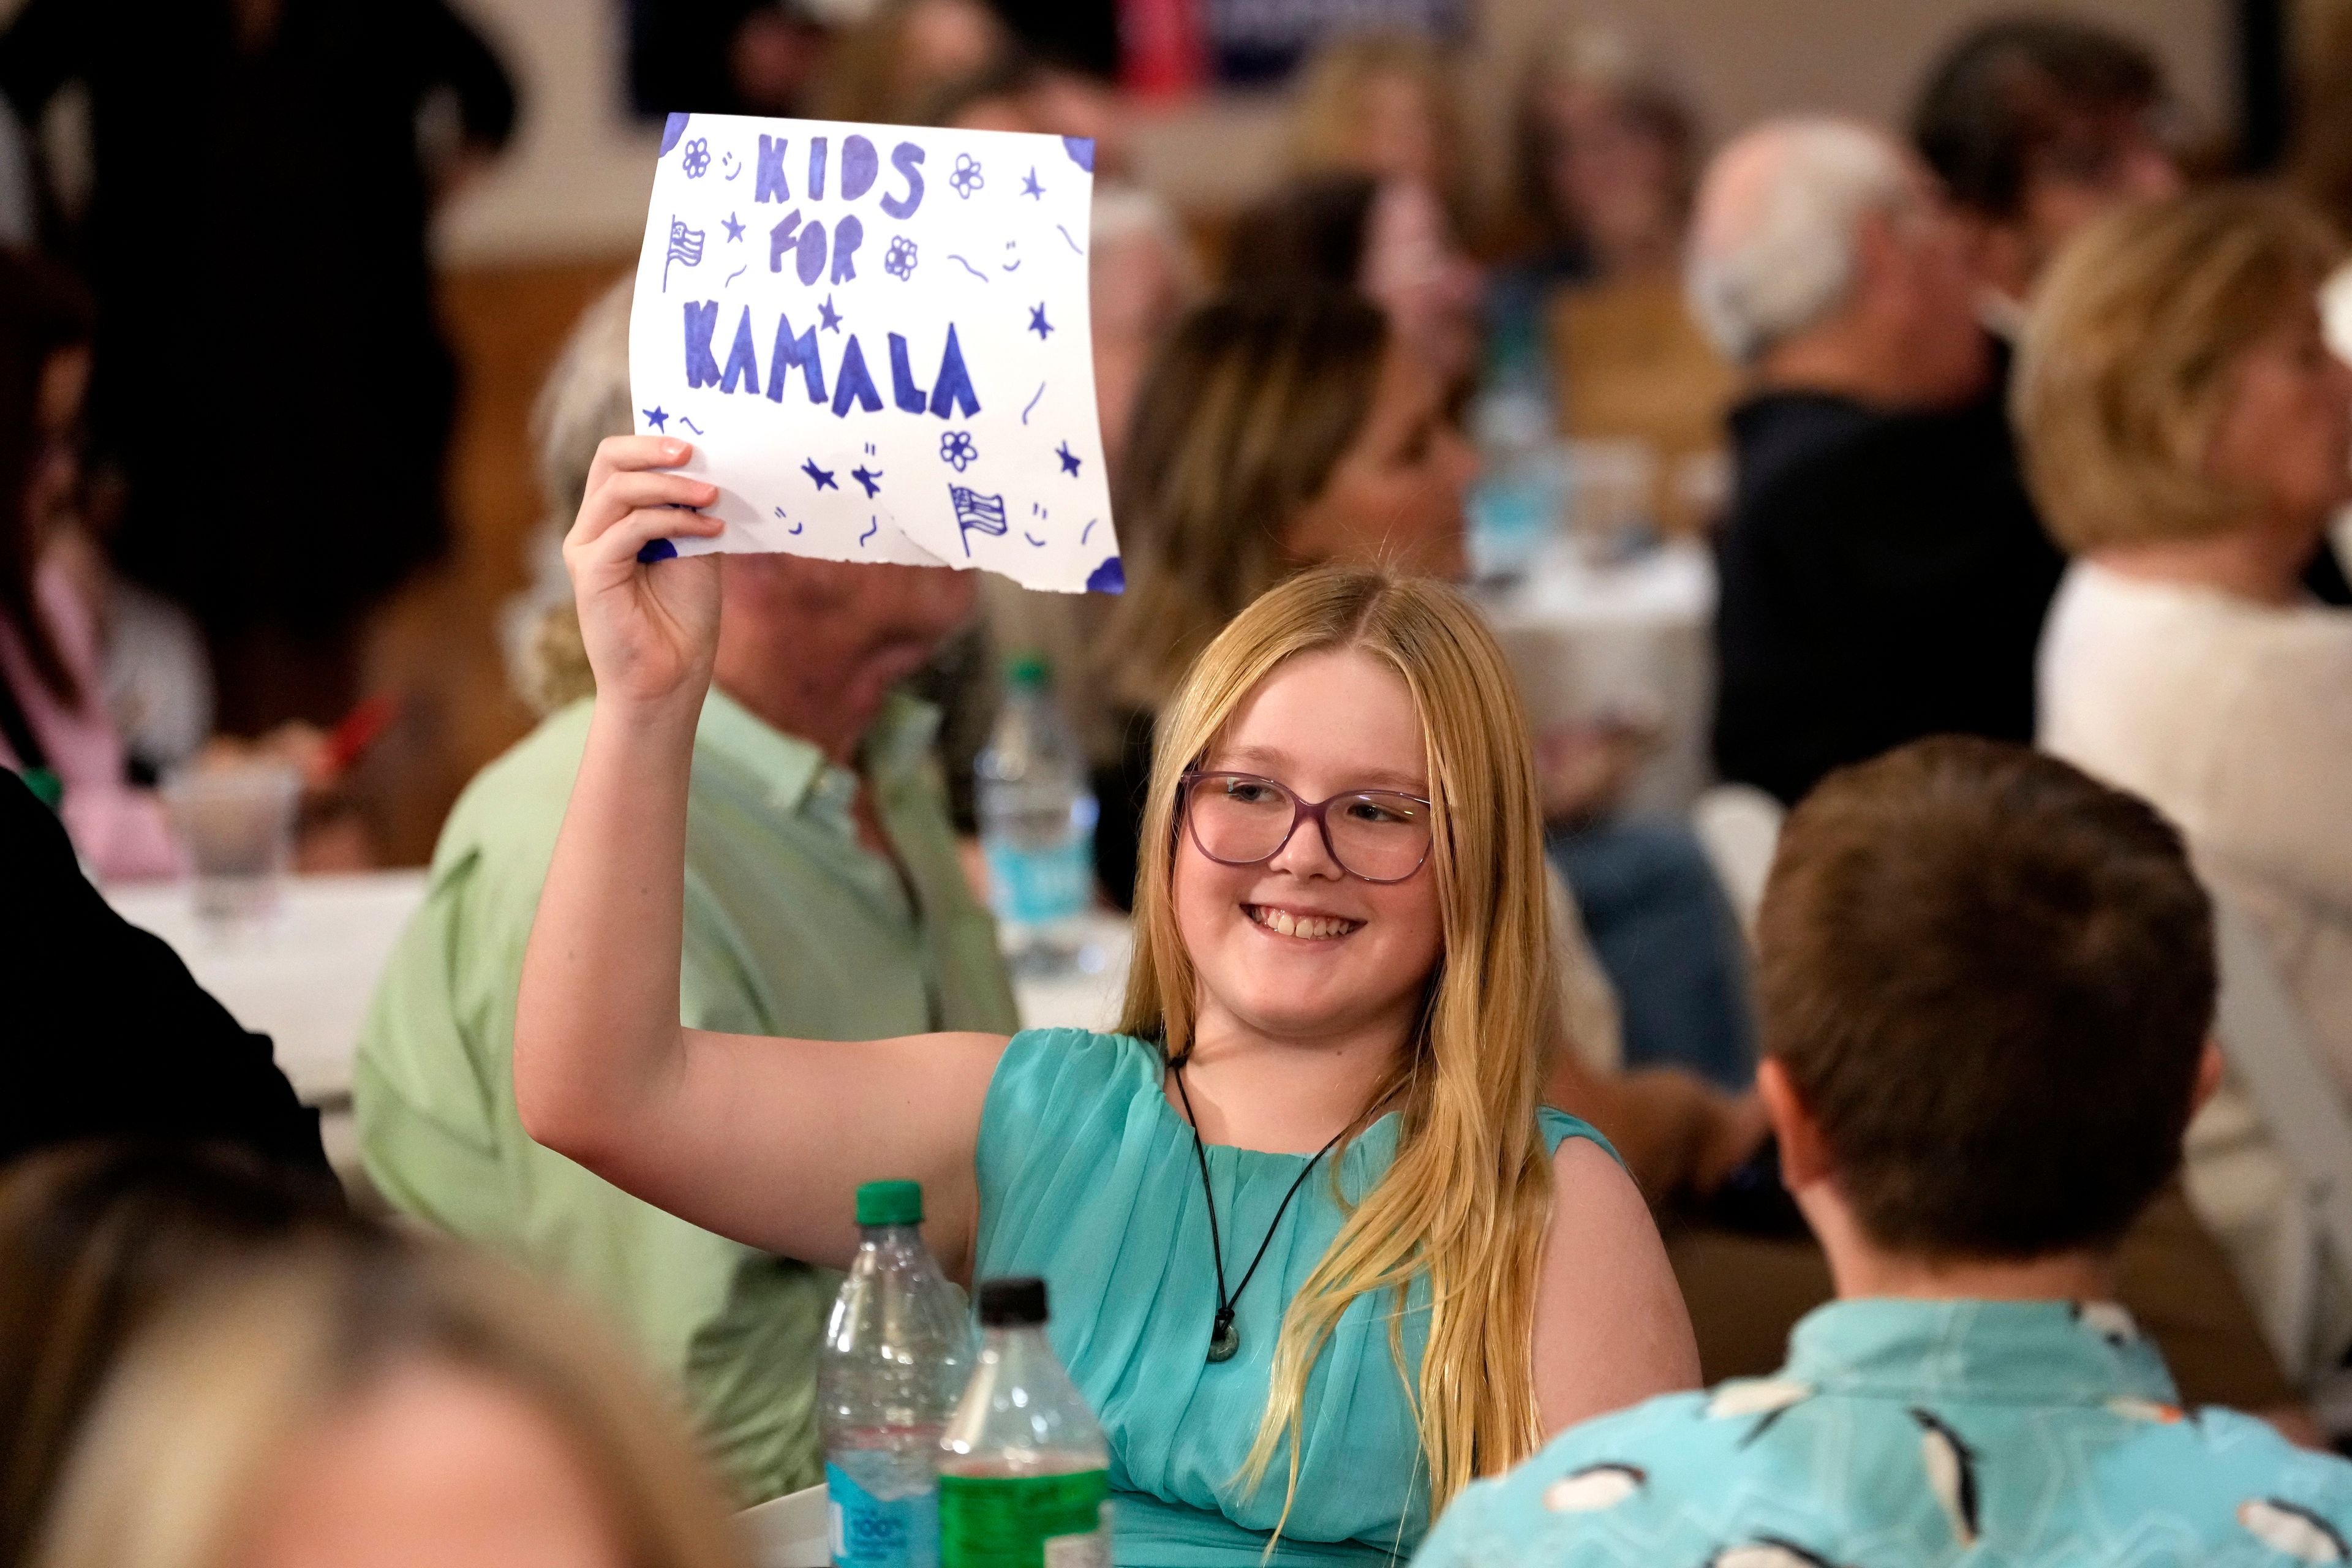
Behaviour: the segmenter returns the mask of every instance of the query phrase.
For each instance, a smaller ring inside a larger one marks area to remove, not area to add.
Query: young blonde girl
[[[1687,1321],[1641,1196],[1587,1126],[1537,1105],[1553,994],[1536,783],[1507,669],[1474,611],[1445,587],[1355,569],[1308,572],[1265,595],[1209,646],[1167,716],[1147,804],[1135,963],[1119,1034],[942,1035],[851,1044],[746,1038],[681,1029],[675,1007],[686,775],[718,618],[713,560],[636,563],[652,538],[713,531],[710,486],[673,473],[684,443],[634,437],[607,441],[567,549],[599,703],[525,964],[515,1046],[517,1101],[531,1135],[692,1222],[795,1258],[838,1266],[855,1251],[854,1188],[889,1176],[924,1182],[931,1246],[959,1278],[1037,1273],[1053,1289],[1053,1340],[1108,1432],[1120,1563],[1208,1568],[1355,1559],[1409,1552],[1434,1511],[1475,1476],[1500,1471],[1563,1425],[1696,1379]]]

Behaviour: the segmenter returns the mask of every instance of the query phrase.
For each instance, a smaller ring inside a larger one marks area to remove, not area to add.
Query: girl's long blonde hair
[[[1423,1024],[1375,1100],[1401,1111],[1402,1131],[1394,1163],[1359,1204],[1286,1310],[1273,1364],[1271,1394],[1242,1478],[1255,1486],[1286,1444],[1291,1503],[1298,1482],[1303,1394],[1314,1363],[1345,1310],[1360,1295],[1429,1283],[1429,1334],[1412,1404],[1435,1513],[1475,1476],[1497,1472],[1531,1453],[1542,1436],[1531,1372],[1535,1278],[1551,1199],[1550,1166],[1535,1120],[1556,998],[1536,775],[1511,673],[1477,611],[1445,585],[1369,569],[1326,566],[1293,576],[1248,605],[1204,650],[1161,723],[1139,842],[1136,950],[1120,1029],[1183,1053],[1197,1021],[1197,973],[1178,933],[1171,896],[1180,774],[1201,763],[1244,700],[1282,663],[1303,653],[1349,647],[1387,662],[1408,685],[1423,723],[1434,833],[1428,866],[1441,901],[1444,955],[1429,979]],[[1401,1311],[1391,1321],[1391,1347],[1403,1372]]]

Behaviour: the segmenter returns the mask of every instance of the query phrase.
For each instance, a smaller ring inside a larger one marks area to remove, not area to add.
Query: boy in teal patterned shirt
[[[2004,1564],[2345,1563],[2352,1535],[2352,1464],[2293,1447],[2263,1423],[2220,1409],[2182,1410],[2160,1358],[2108,1296],[2107,1249],[2176,1167],[2187,1120],[2221,1071],[2207,1038],[2216,986],[2210,910],[2174,832],[2143,804],[2022,748],[1946,736],[1832,774],[1788,819],[1759,922],[1759,980],[1766,1059],[1759,1074],[1788,1184],[1828,1253],[1840,1299],[1801,1322],[1780,1373],[1654,1401],[1570,1430],[1514,1472],[1465,1491],[1427,1540],[1414,1568],[1567,1568],[1570,1563],[1727,1568],[1899,1568],[1973,1560]]]

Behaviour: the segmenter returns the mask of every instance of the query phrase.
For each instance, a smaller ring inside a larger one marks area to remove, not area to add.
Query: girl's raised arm
[[[839,1267],[855,1253],[854,1191],[867,1179],[916,1178],[927,1186],[930,1246],[950,1271],[963,1272],[977,1232],[974,1157],[981,1108],[1003,1038],[958,1033],[849,1044],[721,1035],[683,1028],[678,1020],[686,819],[693,742],[717,647],[720,563],[715,554],[641,563],[637,552],[655,539],[717,534],[719,521],[689,510],[716,500],[716,487],[670,471],[691,451],[683,440],[612,437],[601,444],[579,518],[564,546],[598,692],[585,750],[539,906],[523,968],[513,1047],[517,1105],[529,1134],[641,1198],[702,1226],[790,1257]]]

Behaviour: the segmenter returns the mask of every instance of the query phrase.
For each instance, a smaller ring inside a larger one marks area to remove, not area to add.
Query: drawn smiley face
[[[724,152],[719,159],[723,180],[731,181],[738,177],[742,171],[743,165],[741,160],[731,151]]]
[[[1018,270],[1022,264],[1022,259],[1018,251],[1016,240],[1008,239],[1004,245],[1004,255],[1001,262],[1001,270],[1006,273],[1011,273]]]

